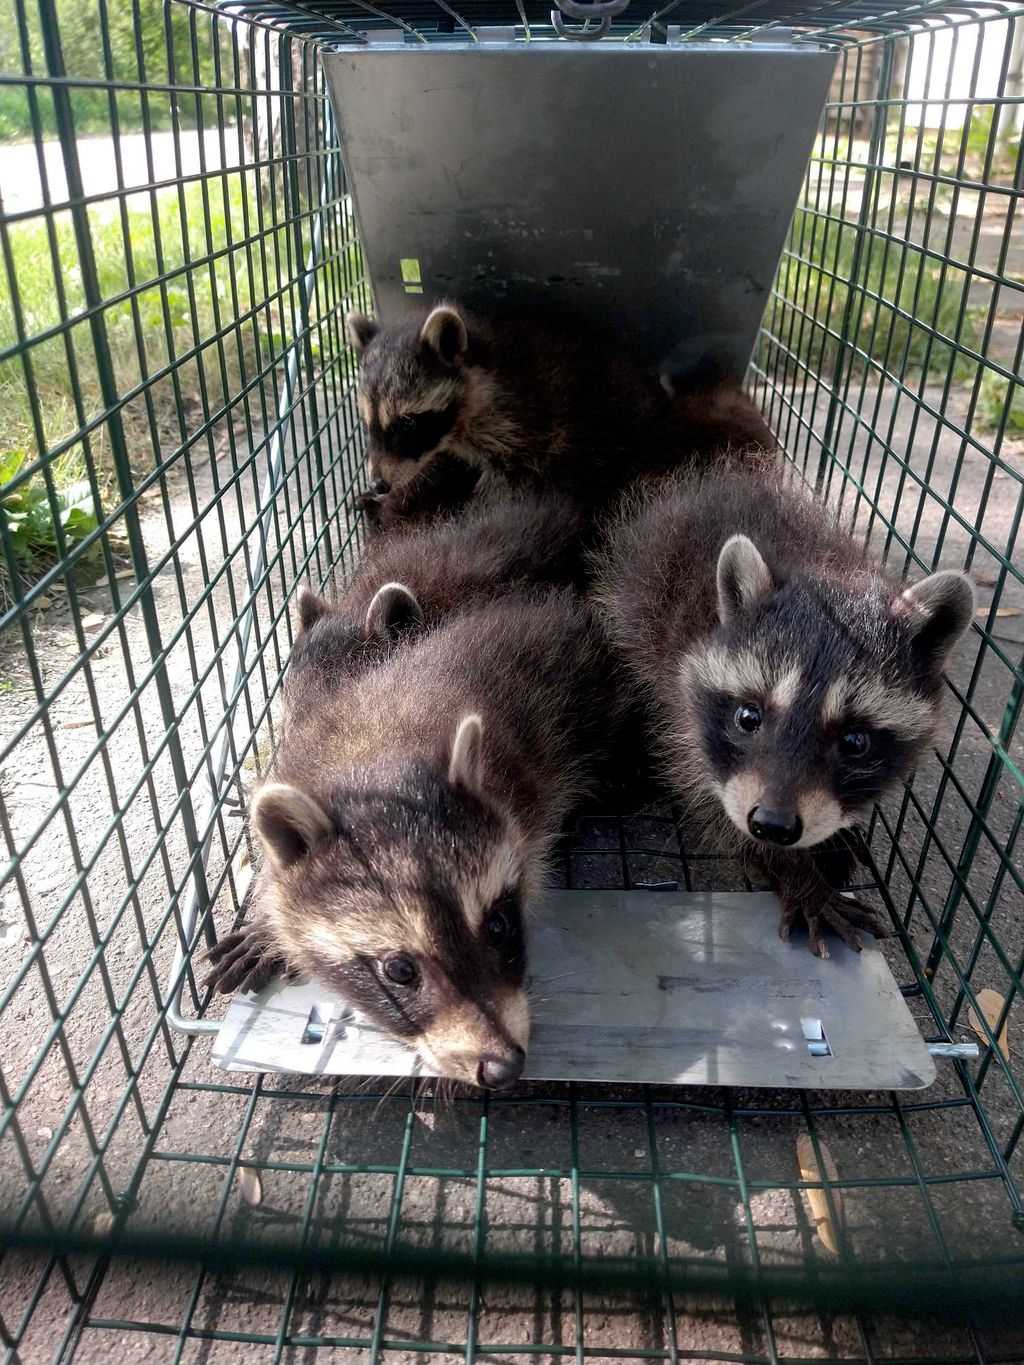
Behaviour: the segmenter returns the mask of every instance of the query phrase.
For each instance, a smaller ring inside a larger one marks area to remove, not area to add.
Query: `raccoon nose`
[[[761,805],[752,809],[748,816],[748,828],[752,836],[760,841],[780,846],[788,846],[798,842],[802,833],[802,823],[798,815],[792,812],[775,812]]]
[[[503,1056],[484,1055],[479,1064],[477,1076],[479,1085],[491,1089],[501,1089],[509,1087],[521,1076],[525,1061],[525,1051],[520,1047],[516,1046]]]

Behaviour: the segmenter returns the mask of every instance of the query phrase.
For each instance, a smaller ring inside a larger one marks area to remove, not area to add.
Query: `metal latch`
[[[558,36],[574,41],[596,41],[606,36],[610,29],[611,19],[622,13],[628,6],[630,0],[555,0],[559,8],[551,11],[551,22]],[[595,28],[572,29],[564,23],[563,15],[586,22],[597,19],[598,23]]]

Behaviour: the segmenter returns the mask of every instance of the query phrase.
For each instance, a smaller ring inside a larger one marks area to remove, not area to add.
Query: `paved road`
[[[83,183],[90,198],[112,192],[120,188],[142,188],[206,169],[222,168],[220,139],[217,130],[208,130],[201,139],[196,131],[179,133],[177,155],[173,132],[154,133],[150,138],[152,170],[144,134],[125,134],[120,139],[121,168],[119,177],[113,137],[101,136],[78,139],[78,147]],[[34,143],[0,145],[0,197],[5,213],[12,214],[40,209],[47,202],[60,207],[68,200],[65,170],[59,142],[50,140],[42,145],[47,192],[44,196],[39,154]],[[230,167],[240,161],[237,130],[230,128],[225,131],[225,162]]]

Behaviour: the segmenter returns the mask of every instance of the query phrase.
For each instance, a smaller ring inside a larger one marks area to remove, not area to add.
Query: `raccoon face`
[[[288,963],[334,985],[352,1005],[386,1032],[414,1048],[440,1074],[493,1089],[511,1085],[522,1073],[529,1032],[529,1010],[523,986],[526,963],[524,903],[533,891],[525,871],[524,843],[514,825],[480,797],[482,725],[479,716],[466,716],[459,725],[446,772],[424,765],[386,776],[364,775],[323,803],[292,786],[271,783],[256,794],[251,818],[266,855],[265,915]]]
[[[348,675],[362,663],[372,663],[404,634],[419,627],[424,621],[423,611],[411,590],[401,583],[385,583],[378,589],[361,618],[350,614],[304,587],[300,592],[298,602],[299,629],[292,652],[285,688],[287,693],[290,680],[300,676],[318,676],[328,685]]]
[[[359,356],[358,407],[368,435],[368,464],[370,481],[398,489],[413,476],[421,461],[457,438],[467,403],[466,357],[470,342],[465,321],[455,308],[440,305],[431,312],[421,327],[385,327],[356,313],[347,317],[348,338]]]
[[[909,772],[937,725],[943,668],[954,645],[970,624],[974,605],[973,588],[963,574],[938,573],[895,596],[878,574],[863,573],[855,583],[808,575],[777,583],[756,547],[744,536],[734,536],[722,549],[718,566],[719,629],[710,641],[684,658],[681,676],[683,695],[689,699],[696,751],[708,781],[734,825],[744,836],[773,847],[812,848],[866,816],[879,796]]]

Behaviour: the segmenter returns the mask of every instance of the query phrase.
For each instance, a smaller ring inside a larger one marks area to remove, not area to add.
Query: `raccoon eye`
[[[511,931],[511,926],[507,916],[502,910],[495,910],[488,916],[483,925],[484,934],[493,944],[499,945],[505,942]]]
[[[380,969],[385,977],[394,984],[402,986],[409,986],[415,983],[418,975],[416,965],[411,957],[404,955],[397,955],[383,961],[380,965]]]
[[[738,728],[749,734],[756,732],[762,723],[762,712],[760,707],[754,704],[744,704],[735,712],[735,723]]]
[[[392,429],[398,432],[406,433],[410,432],[416,428],[418,419],[415,415],[406,414],[396,418],[392,424]]]
[[[838,742],[839,751],[843,756],[855,758],[863,757],[868,751],[870,747],[870,739],[867,733],[861,730],[850,729],[843,732],[840,736]]]

